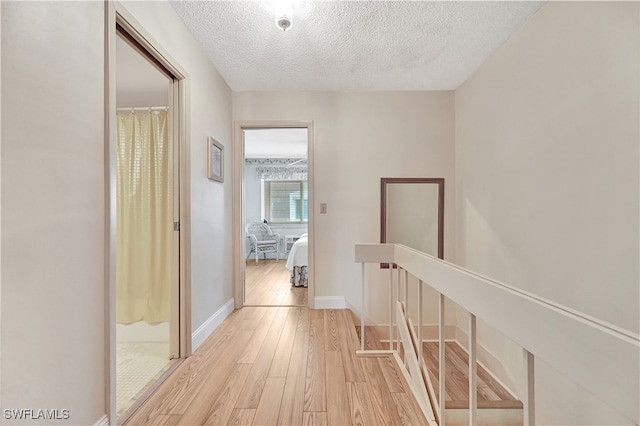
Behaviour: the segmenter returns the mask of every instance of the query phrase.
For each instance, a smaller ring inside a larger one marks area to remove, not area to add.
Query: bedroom
[[[307,129],[288,128],[284,129],[243,129],[245,146],[244,172],[245,222],[245,306],[308,306],[307,256],[308,208],[307,157]]]

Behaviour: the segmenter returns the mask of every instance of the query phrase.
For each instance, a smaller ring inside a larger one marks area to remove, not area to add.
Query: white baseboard
[[[103,415],[95,424],[94,422],[94,426],[109,426],[109,419],[107,415]]]
[[[349,302],[345,300],[345,307],[350,310],[351,310],[353,317],[355,325],[360,325],[361,323],[360,312],[360,308],[353,305]],[[365,326],[374,326],[379,325],[374,321],[367,315],[365,315]]]
[[[336,296],[338,297],[330,296],[316,296],[314,300],[315,303],[314,306],[315,309],[346,309],[346,302],[344,296]]]
[[[428,324],[423,324],[423,341],[427,341],[438,340],[439,334],[439,330],[438,325]],[[388,339],[388,323],[377,323],[367,315],[365,315],[365,326],[371,326],[376,328],[381,338]],[[346,304],[346,308],[351,310],[354,318],[354,324],[358,326],[361,324],[360,313],[359,309],[347,301]],[[455,340],[456,336],[456,326],[448,323],[445,327],[445,339],[450,340]]]
[[[439,327],[436,325],[423,325],[422,330],[422,339],[423,343],[437,341],[439,340]],[[388,342],[389,329],[388,324],[382,324],[374,326],[382,341]],[[445,327],[445,341],[456,341],[455,337],[456,325],[447,324]],[[395,325],[394,327],[394,338],[398,337]]]
[[[216,312],[192,333],[192,352],[194,352],[206,339],[234,310],[234,299],[232,298],[227,302]]]

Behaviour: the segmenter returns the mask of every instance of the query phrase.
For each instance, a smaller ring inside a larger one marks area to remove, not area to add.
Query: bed
[[[304,233],[300,237],[293,245],[290,251],[286,264],[286,268],[290,270],[290,281],[293,287],[308,287],[308,278],[307,274],[308,264],[308,234]]]

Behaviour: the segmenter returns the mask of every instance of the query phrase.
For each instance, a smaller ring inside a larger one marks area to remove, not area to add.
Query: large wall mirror
[[[444,178],[381,178],[381,243],[397,243],[443,259],[444,215]],[[388,268],[388,263],[380,266]]]

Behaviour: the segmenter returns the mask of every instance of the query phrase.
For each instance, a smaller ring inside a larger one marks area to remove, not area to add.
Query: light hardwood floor
[[[309,290],[304,287],[295,287],[290,284],[290,271],[285,267],[286,263],[286,259],[282,259],[277,262],[274,260],[260,260],[256,266],[255,259],[246,260],[245,273],[245,305],[250,306],[307,306],[308,302],[307,295]]]
[[[287,425],[423,425],[427,423],[392,357],[356,357],[355,352],[359,345],[350,310],[312,310],[306,307],[246,307],[231,314],[200,347],[193,356],[187,358],[130,420],[127,425]]]

